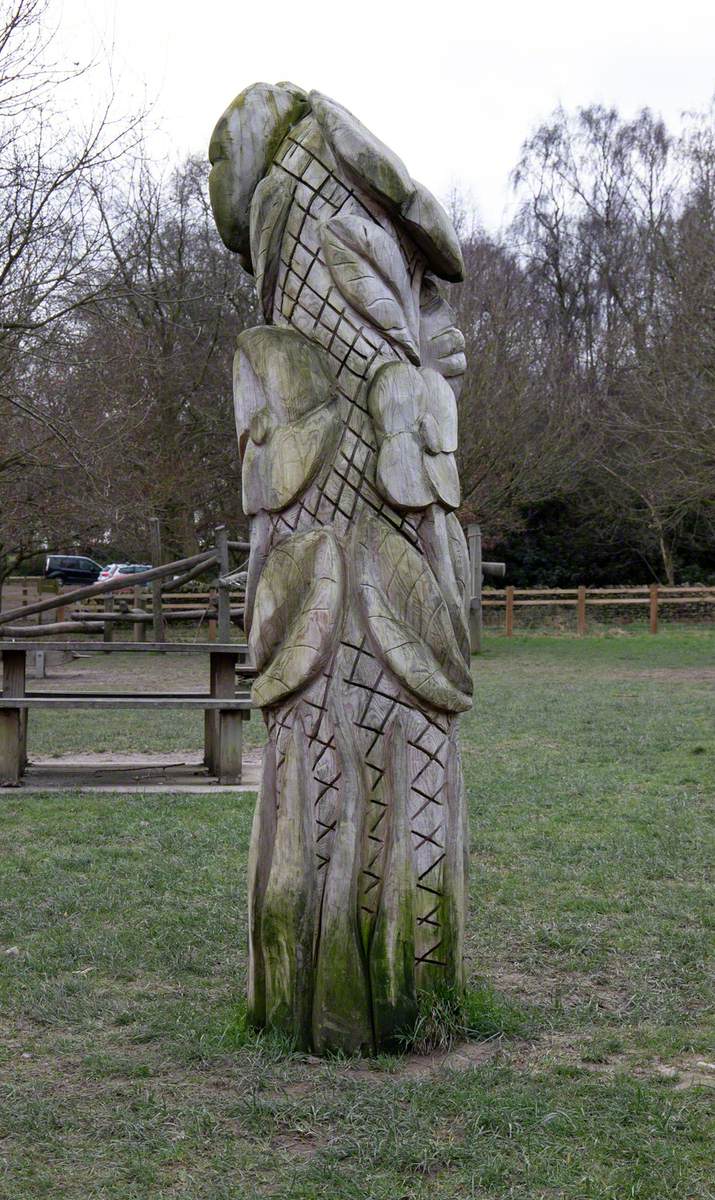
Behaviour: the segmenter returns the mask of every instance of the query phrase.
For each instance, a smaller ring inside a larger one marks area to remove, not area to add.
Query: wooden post
[[[161,583],[160,579],[154,579],[152,585],[153,641],[160,643],[165,640],[163,615],[162,608]],[[154,517],[149,519],[150,532],[152,567],[160,567],[162,558],[160,523],[158,518]]]
[[[242,736],[242,715],[240,711],[220,710],[206,713],[206,718],[212,717],[213,721],[205,720],[206,741],[205,756],[210,771],[216,775],[221,784],[238,784],[241,780]],[[232,653],[213,652],[210,656],[210,685],[211,695],[218,698],[234,699],[236,694],[236,655]]]
[[[579,586],[577,598],[577,628],[578,636],[584,636],[586,633],[586,590],[585,586]]]
[[[659,588],[657,583],[650,584],[650,599],[649,614],[650,620],[649,625],[651,634],[657,634],[658,630],[658,598]]]
[[[218,749],[218,713],[211,708],[204,711],[204,762],[210,774],[216,774],[217,770]],[[216,669],[217,656],[211,652],[209,659],[209,692],[212,697],[216,695],[217,679]]]
[[[505,588],[506,596],[506,636],[511,637],[513,634],[514,608],[514,586],[510,585]]]
[[[228,586],[221,584],[220,579],[229,573],[229,552],[227,530],[225,526],[221,525],[216,528],[215,533],[219,577],[218,588],[218,640],[222,643],[228,643],[231,639],[230,596]]]
[[[467,526],[467,539],[469,552],[471,585],[470,590],[469,624],[470,646],[472,654],[481,653],[482,621],[482,547],[481,530],[478,524],[473,523]]]
[[[102,641],[108,645],[113,641],[114,621],[104,621]],[[107,612],[113,612],[115,607],[115,597],[111,595],[106,599],[104,607]],[[109,646],[106,647],[105,653],[109,653]]]
[[[27,710],[18,709],[0,709],[0,786],[18,786],[27,762]],[[22,650],[6,650],[2,652],[3,668],[3,682],[2,693],[3,697],[21,697],[25,695],[26,661],[26,652]]]
[[[133,626],[133,638],[134,642],[142,642],[146,640],[146,622],[140,620],[135,622]],[[142,600],[142,589],[140,585],[136,585],[133,590],[133,607],[138,610],[144,610],[144,606]]]
[[[208,640],[212,642],[216,641],[217,637],[217,622],[216,618],[217,600],[215,592],[209,592],[208,607],[210,614],[208,621]]]

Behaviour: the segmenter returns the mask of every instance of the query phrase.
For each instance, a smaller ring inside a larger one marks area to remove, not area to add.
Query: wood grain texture
[[[234,365],[234,389],[245,508],[252,520],[245,612],[257,672],[253,695],[263,711],[267,737],[262,786],[254,820],[249,871],[249,1013],[257,1026],[279,1029],[315,1052],[379,1050],[397,1045],[416,1020],[422,993],[461,989],[466,880],[465,811],[456,719],[472,703],[467,618],[469,567],[464,538],[453,510],[458,504],[456,396],[464,370],[464,342],[434,276],[457,280],[463,270],[458,240],[442,207],[393,154],[341,105],[316,92],[295,107],[278,146],[259,124],[268,84],[247,89],[218,140],[226,164],[217,171],[218,220],[227,243],[252,262],[267,325],[241,333]]]

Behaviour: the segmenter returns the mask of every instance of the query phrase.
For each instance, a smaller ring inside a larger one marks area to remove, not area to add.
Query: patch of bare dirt
[[[568,1009],[588,1004],[611,1013],[624,1013],[631,1007],[632,991],[627,986],[617,987],[611,979],[607,984],[602,977],[590,975],[561,977],[548,975],[544,973],[535,976],[513,971],[502,971],[495,967],[491,968],[491,977],[496,989],[528,1002],[546,1004],[556,1002]]]
[[[448,1049],[438,1050],[428,1054],[405,1054],[392,1069],[386,1071],[372,1065],[367,1058],[358,1065],[350,1065],[341,1073],[342,1077],[359,1082],[385,1082],[424,1078],[434,1075],[443,1070],[464,1071],[483,1065],[497,1055],[501,1047],[501,1038],[495,1038],[479,1042],[464,1042],[456,1044]],[[309,1061],[322,1064],[322,1060],[310,1058]]]
[[[651,668],[653,669],[614,672],[610,677],[615,680],[641,680],[659,682],[698,682],[715,683],[715,666],[699,666],[687,668]]]

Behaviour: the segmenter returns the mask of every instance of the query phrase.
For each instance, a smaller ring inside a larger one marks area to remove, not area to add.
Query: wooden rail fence
[[[577,631],[582,637],[587,631],[587,611],[589,607],[605,607],[640,606],[648,608],[650,633],[657,633],[660,613],[663,607],[690,605],[715,605],[715,586],[697,585],[668,586],[652,584],[638,587],[605,588],[523,589],[508,586],[502,591],[484,588],[481,603],[483,608],[502,608],[505,614],[504,629],[507,636],[513,636],[516,609],[522,608],[575,607]]]

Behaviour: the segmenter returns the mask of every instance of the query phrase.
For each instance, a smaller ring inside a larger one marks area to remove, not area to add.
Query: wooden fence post
[[[506,592],[506,636],[511,637],[513,634],[514,608],[514,585],[508,585],[505,590]]]
[[[658,594],[659,590],[657,582],[650,585],[650,604],[649,608],[650,626],[650,632],[657,635],[658,629]]]
[[[467,526],[467,537],[470,565],[470,576],[471,582],[470,593],[469,620],[470,649],[472,654],[481,653],[482,619],[482,557],[481,530],[478,524],[472,523]]]
[[[152,590],[153,638],[155,642],[161,642],[165,640],[161,590],[161,580],[157,578],[151,582]],[[162,557],[160,523],[158,518],[154,517],[149,519],[151,546],[152,567],[160,566]]]
[[[142,642],[146,640],[146,623],[143,621],[136,621],[133,626],[133,638],[134,642]],[[135,585],[133,592],[133,607],[138,610],[144,610],[142,599],[142,589],[140,585]]]
[[[111,643],[113,639],[113,630],[114,622],[110,621],[105,621],[104,623],[102,639],[104,643]],[[105,610],[108,612],[113,612],[115,607],[115,597],[111,594],[104,603]],[[108,653],[108,648],[103,652]]]
[[[579,586],[577,600],[577,628],[578,636],[584,636],[586,633],[586,590],[585,586]]]
[[[228,586],[221,584],[221,577],[229,574],[229,552],[227,530],[224,524],[215,528],[215,541],[217,554],[219,579],[218,586],[218,641],[225,644],[231,640],[230,594]]]
[[[207,606],[210,614],[208,621],[208,641],[215,642],[217,638],[217,622],[216,618],[217,602],[216,593],[210,591]]]
[[[19,785],[27,760],[26,746],[27,742],[27,709],[0,709],[0,786]],[[3,674],[2,695],[6,698],[22,698],[25,694],[25,655],[24,651],[6,651],[2,654],[3,664]]]

